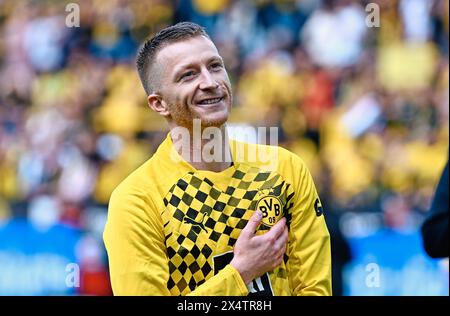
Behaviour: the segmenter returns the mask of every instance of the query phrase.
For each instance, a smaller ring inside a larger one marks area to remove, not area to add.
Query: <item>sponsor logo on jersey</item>
[[[319,199],[317,197],[314,203],[314,207],[316,214],[317,217],[321,216],[323,213],[323,208]]]
[[[207,232],[206,228],[203,223],[204,217],[205,219],[205,214],[203,214],[203,217],[201,222],[194,221],[196,220],[192,218],[187,215],[184,216],[183,221],[186,224],[191,224],[193,228],[194,227],[198,227]]]

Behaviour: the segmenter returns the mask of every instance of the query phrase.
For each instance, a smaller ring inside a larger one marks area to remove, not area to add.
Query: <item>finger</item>
[[[283,232],[286,227],[286,219],[283,217],[270,229],[268,233],[265,234],[266,238],[276,240],[281,236]]]
[[[279,254],[284,254],[286,250],[286,247],[288,239],[288,231],[286,226],[283,232],[275,242],[274,244],[274,248],[278,255]]]
[[[258,210],[254,212],[254,213],[246,225],[243,229],[241,233],[241,235],[252,236],[254,235],[257,228],[261,222],[262,218],[262,212]]]
[[[279,266],[283,261],[284,257],[284,253],[281,254],[281,255],[277,257],[277,262]]]
[[[273,264],[273,267],[272,268],[274,269],[278,267],[282,264],[284,256],[285,255],[279,255],[281,256],[277,256]]]
[[[284,238],[285,243],[288,241],[289,237],[289,232],[287,226],[285,226],[285,229],[282,235],[283,240]]]

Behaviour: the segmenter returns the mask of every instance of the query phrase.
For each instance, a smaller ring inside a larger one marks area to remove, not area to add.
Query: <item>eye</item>
[[[219,62],[215,62],[211,64],[210,67],[214,70],[220,70],[223,66],[222,67],[222,63]]]
[[[180,76],[180,80],[188,80],[194,77],[195,73],[194,71],[188,71],[184,73]]]

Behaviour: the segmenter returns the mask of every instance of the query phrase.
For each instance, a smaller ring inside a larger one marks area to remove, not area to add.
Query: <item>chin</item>
[[[211,127],[220,127],[226,123],[228,119],[228,116],[224,117],[206,118],[202,118],[201,120],[201,124],[202,128]]]
[[[222,109],[214,111],[212,111],[208,113],[197,113],[197,117],[196,118],[201,120],[201,124],[202,128],[211,127],[220,127],[226,123],[229,117],[229,112],[227,108],[222,108]]]

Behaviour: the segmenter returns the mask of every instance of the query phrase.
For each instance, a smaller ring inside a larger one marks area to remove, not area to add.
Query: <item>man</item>
[[[449,257],[449,163],[447,162],[438,184],[436,190],[428,216],[421,228],[422,237],[424,248],[428,255],[433,258],[442,258]]]
[[[204,29],[195,24],[183,22],[162,30],[153,38],[144,43],[138,54],[137,65],[139,74],[148,98],[149,107],[167,120],[170,132],[153,157],[130,175],[115,189],[111,197],[104,239],[109,258],[112,287],[115,295],[331,295],[330,241],[321,206],[312,178],[300,158],[279,147],[246,144],[227,139],[225,126],[232,104],[231,85],[221,57]],[[250,158],[254,152],[272,152],[271,161]],[[208,132],[214,136],[215,145],[197,135],[195,122],[202,135]]]

